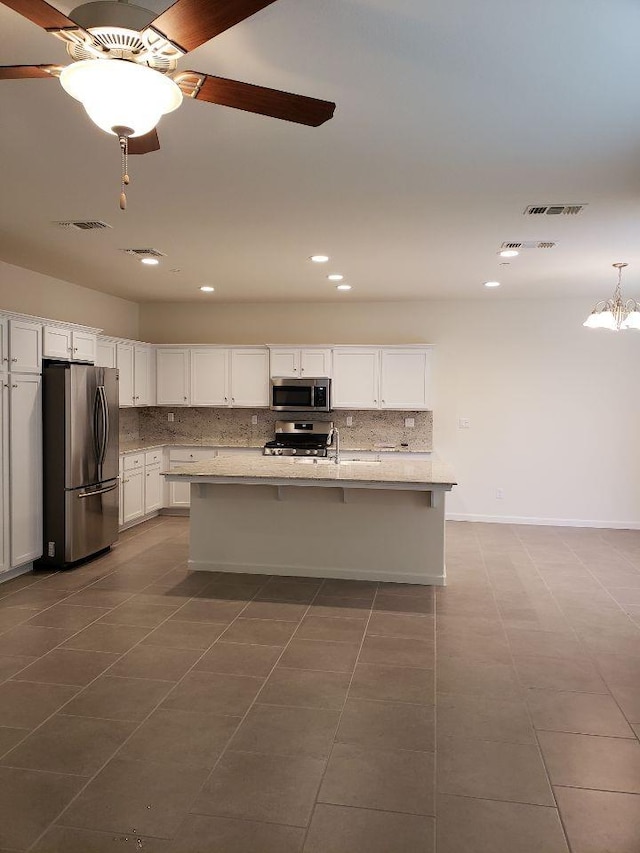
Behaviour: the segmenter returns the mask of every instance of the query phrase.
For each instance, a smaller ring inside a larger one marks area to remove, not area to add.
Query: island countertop
[[[337,465],[332,458],[315,461],[311,459],[289,457],[276,459],[262,456],[222,456],[210,460],[193,462],[162,473],[169,481],[186,481],[194,483],[261,483],[280,486],[287,485],[299,485],[334,486],[358,488],[399,489],[428,491],[432,489],[449,490],[457,483],[449,466],[442,462],[422,459],[412,460],[383,459],[378,461],[344,459]]]

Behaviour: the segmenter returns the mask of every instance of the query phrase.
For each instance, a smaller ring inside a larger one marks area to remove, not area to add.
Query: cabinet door
[[[122,501],[122,520],[125,525],[144,515],[144,492],[145,480],[143,470],[126,471],[123,478]]]
[[[390,349],[381,351],[381,407],[387,409],[408,409],[413,410],[430,408],[430,350],[402,349]]]
[[[300,352],[298,349],[286,348],[270,349],[270,377],[278,377],[297,378],[300,374]]]
[[[147,466],[145,470],[145,499],[144,508],[145,514],[159,510],[162,506],[162,478],[160,472],[160,465],[154,465],[152,466]]]
[[[190,482],[171,482],[169,485],[169,507],[175,507],[190,508]]]
[[[189,349],[168,349],[158,348],[156,352],[156,365],[157,377],[156,381],[157,395],[156,405],[180,405],[184,406],[189,404]]]
[[[269,354],[267,349],[249,349],[233,348],[231,352],[231,405],[242,407],[269,407]]]
[[[19,376],[14,374],[10,378],[9,450],[10,466],[9,485],[11,566],[16,567],[42,556],[42,425],[41,376]]]
[[[191,406],[229,406],[229,390],[228,386],[229,362],[229,350],[221,348],[191,349]]]
[[[6,375],[0,385],[0,574],[10,568],[9,539],[9,485],[8,452],[9,437],[8,428],[9,386]]]
[[[61,327],[45,326],[43,337],[43,353],[44,357],[55,359],[68,360],[72,358],[72,331]]]
[[[124,496],[123,492],[124,488],[124,479],[123,456],[119,456],[119,526],[122,527],[123,525],[123,518]]]
[[[42,324],[18,320],[9,320],[9,364],[11,370],[23,373],[40,373],[42,357]]]
[[[79,331],[74,331],[72,337],[73,355],[73,359],[80,361],[94,363],[96,359],[96,346],[97,342],[96,335],[91,333]]]
[[[332,392],[334,408],[363,409],[379,409],[379,350],[375,348],[336,348],[333,352],[333,375]]]
[[[119,373],[119,407],[130,407],[134,405],[134,359],[133,346],[129,344],[118,343],[116,349],[116,362]]]
[[[134,351],[134,405],[139,406],[147,406],[151,404],[151,390],[150,386],[151,372],[151,348],[143,346],[135,346]]]
[[[8,370],[9,359],[8,346],[8,321],[4,318],[0,318],[0,373]]]
[[[300,375],[303,377],[324,377],[331,378],[332,374],[332,353],[331,349],[302,349],[300,355]]]
[[[96,366],[113,368],[117,367],[116,348],[116,343],[112,341],[103,341],[98,338],[96,346]]]

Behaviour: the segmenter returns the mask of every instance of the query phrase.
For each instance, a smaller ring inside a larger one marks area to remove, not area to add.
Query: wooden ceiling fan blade
[[[12,9],[35,24],[47,30],[54,31],[64,29],[78,29],[78,25],[61,12],[43,0],[2,0],[2,4]]]
[[[160,149],[160,144],[157,129],[153,130],[141,136],[135,137],[130,137],[128,143],[128,153],[132,155],[137,154],[146,154]]]
[[[12,66],[0,66],[0,80],[6,79],[56,78],[60,70],[60,66],[48,65],[14,65]]]
[[[336,107],[335,103],[214,76],[188,71],[176,75],[176,82],[180,85],[182,76],[191,75],[191,80],[187,79],[191,85],[194,77],[200,77],[195,89],[184,92],[197,99],[279,119],[311,126],[318,126],[332,118]]]
[[[149,25],[186,53],[194,49],[233,26],[251,16],[272,3],[276,0],[178,0]],[[11,2],[25,2],[28,0],[11,0]]]

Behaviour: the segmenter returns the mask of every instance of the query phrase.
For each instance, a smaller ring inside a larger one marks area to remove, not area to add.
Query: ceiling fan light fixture
[[[145,257],[141,259],[141,263],[148,266],[154,266],[159,264],[159,260],[157,258],[151,257]]]
[[[65,68],[60,75],[60,82],[67,93],[81,102],[92,121],[105,132],[116,135],[124,128],[132,130],[129,136],[141,136],[153,130],[162,116],[176,109],[182,103],[182,91],[172,79],[148,67],[124,60],[98,60],[90,59],[73,63]]]

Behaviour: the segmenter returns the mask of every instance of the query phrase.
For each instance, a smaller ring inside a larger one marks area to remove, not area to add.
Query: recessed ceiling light
[[[201,286],[199,289],[203,292],[210,293],[210,292],[214,292],[214,287],[210,286]]]
[[[141,259],[141,263],[147,265],[157,265],[159,264],[159,260],[157,258],[149,257],[145,257]]]
[[[503,250],[499,252],[500,256],[506,258],[510,258],[515,257],[519,255],[519,253],[517,250],[509,249],[507,250]]]
[[[327,276],[328,280],[333,281],[342,281],[344,277],[343,275],[339,274],[331,274]]]
[[[351,289],[351,285],[345,284],[339,284],[341,285],[337,285],[336,289],[339,290],[343,291],[347,291]]]
[[[314,255],[309,259],[313,262],[318,263],[325,263],[329,261],[329,257],[325,255]]]
[[[484,282],[484,287],[498,287],[500,286],[500,282],[496,281],[488,281]]]

